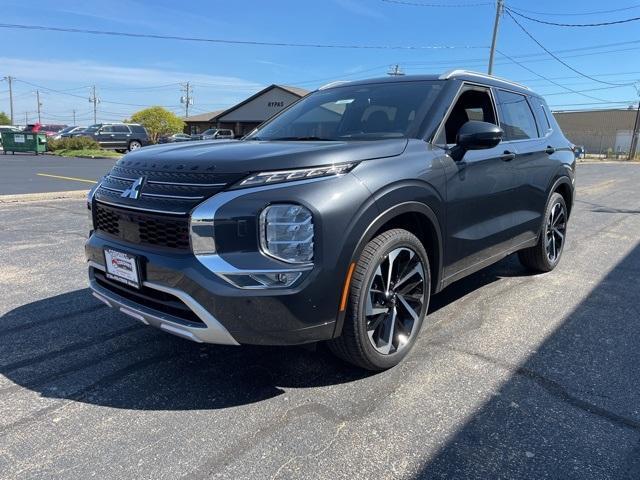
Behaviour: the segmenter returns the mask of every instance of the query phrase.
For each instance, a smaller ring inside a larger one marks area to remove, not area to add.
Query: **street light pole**
[[[488,74],[492,76],[493,69],[494,57],[496,48],[500,17],[503,12],[504,6],[504,0],[497,0],[496,5],[496,12],[493,30],[492,41],[490,52],[489,62],[488,67]]]

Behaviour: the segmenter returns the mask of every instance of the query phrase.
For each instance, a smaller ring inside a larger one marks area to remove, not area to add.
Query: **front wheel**
[[[413,347],[427,311],[430,295],[430,277],[428,256],[420,240],[414,234],[402,229],[393,229],[378,235],[366,245],[355,267],[350,288],[347,310],[341,336],[330,341],[329,348],[339,357],[360,367],[371,370],[384,370],[397,365]]]
[[[538,242],[535,246],[519,251],[518,256],[521,263],[526,267],[534,271],[541,272],[548,272],[554,269],[558,265],[564,248],[566,237],[568,214],[566,204],[563,197],[558,193],[553,193],[550,197],[545,210],[544,221]]]

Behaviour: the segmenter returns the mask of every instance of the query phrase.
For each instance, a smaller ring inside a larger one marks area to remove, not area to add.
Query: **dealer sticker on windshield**
[[[104,251],[106,268],[106,278],[114,280],[136,288],[140,288],[140,284],[137,260],[135,256],[122,252],[110,249],[105,249]]]

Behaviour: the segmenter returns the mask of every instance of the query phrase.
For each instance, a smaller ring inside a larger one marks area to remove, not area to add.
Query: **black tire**
[[[352,276],[345,319],[340,337],[330,340],[327,344],[333,353],[344,360],[364,369],[378,371],[390,368],[401,362],[414,345],[427,312],[431,291],[429,261],[425,248],[416,236],[404,229],[392,229],[377,236],[367,244],[357,262]],[[385,294],[377,290],[372,290],[375,282],[380,282],[384,277],[391,278],[391,274],[387,275],[388,270],[397,273],[398,284],[394,286],[393,279]],[[380,295],[386,306],[375,303],[376,310],[390,309],[385,313],[372,314],[367,318],[367,306],[373,295]],[[387,335],[389,340],[385,345],[390,351],[382,354],[379,346],[374,346],[374,335],[380,331]],[[418,285],[415,290],[404,292],[414,283]],[[411,316],[409,309],[414,301],[416,306]],[[416,270],[408,280],[401,282],[408,274]],[[385,265],[385,261],[387,266],[384,276],[380,274]],[[421,302],[415,299],[420,296]],[[392,259],[389,254],[395,255]],[[379,326],[371,328],[375,324]]]
[[[127,149],[118,149],[114,150],[118,153],[119,153],[123,154],[127,152]]]
[[[142,143],[140,141],[136,140],[131,140],[128,145],[128,150],[131,151],[136,150],[142,147]]]
[[[518,257],[522,265],[535,272],[548,272],[554,269],[558,265],[563,251],[566,240],[566,230],[568,215],[566,204],[563,197],[559,193],[555,192],[549,198],[544,214],[544,220],[537,244],[535,246],[522,250],[518,252]],[[548,242],[549,234],[555,236],[553,246],[557,245],[556,241],[560,238],[551,228],[552,212],[561,210],[562,219],[562,227],[561,231],[562,237],[559,248],[556,247],[556,255],[550,255]]]

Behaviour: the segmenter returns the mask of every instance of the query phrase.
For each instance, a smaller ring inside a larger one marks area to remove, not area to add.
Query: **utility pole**
[[[403,72],[398,64],[394,65],[396,66],[391,66],[389,71],[387,73],[388,75],[393,76],[402,76],[406,74]]]
[[[636,112],[636,116],[634,126],[632,133],[629,155],[628,160],[634,160],[637,150],[639,140],[640,132],[640,100]]]
[[[91,93],[89,97],[89,102],[94,104],[93,105],[93,123],[96,124],[97,122],[97,104],[100,103],[100,99],[97,96],[96,89],[96,85],[92,85]],[[75,110],[74,112],[74,118],[75,116]]]
[[[189,81],[185,83],[180,85],[182,86],[181,91],[184,95],[180,96],[180,102],[185,105],[185,118],[189,118],[189,106],[193,104],[193,90],[191,86]]]
[[[73,125],[76,125],[76,111],[74,108],[72,111],[73,121]]]
[[[491,47],[488,68],[488,74],[492,75],[494,59],[494,56],[496,48],[497,38],[500,18],[503,12],[504,8],[504,0],[497,0],[496,5],[496,13],[494,25],[493,30],[492,42]]]
[[[11,123],[13,126],[14,122],[14,118],[13,99],[12,84],[13,78],[10,76],[5,76],[4,78],[8,83],[9,90],[10,112],[10,117]]]
[[[40,101],[40,97],[39,90],[36,90],[37,106],[38,123],[41,123],[41,108],[42,104]]]
[[[28,121],[28,113],[29,112],[25,111],[25,127],[27,126],[29,122]]]

